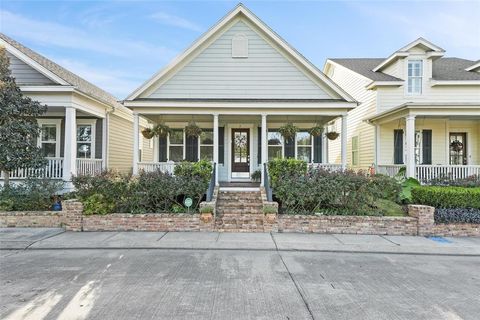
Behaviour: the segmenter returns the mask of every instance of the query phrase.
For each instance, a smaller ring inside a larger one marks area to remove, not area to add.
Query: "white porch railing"
[[[469,177],[473,175],[480,175],[480,165],[416,165],[416,177],[420,182],[424,183],[428,183],[430,180],[440,178],[448,180],[452,180],[463,179]]]
[[[329,171],[338,171],[342,170],[342,166],[341,164],[323,163],[310,163],[309,166],[315,168],[323,169]]]
[[[29,177],[42,177],[54,179],[61,179],[63,176],[63,158],[46,158],[47,164],[45,167],[37,169],[25,168],[21,168],[13,170],[9,175],[10,179],[25,179]],[[4,179],[3,172],[0,178]]]
[[[149,172],[160,171],[166,173],[173,174],[176,163],[174,162],[140,162],[139,161],[138,166],[139,171],[144,170],[142,171]]]
[[[77,159],[76,161],[77,171],[77,175],[93,175],[101,173],[103,169],[103,160],[101,159]]]
[[[377,168],[377,173],[387,175],[392,177],[396,175],[399,172],[400,168],[404,167],[406,165],[400,164],[395,164],[391,165],[378,165]]]

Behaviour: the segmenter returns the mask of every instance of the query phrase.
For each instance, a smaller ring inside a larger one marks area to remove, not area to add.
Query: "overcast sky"
[[[189,2],[180,1],[14,1],[1,0],[0,11],[0,29],[4,33],[122,99],[180,53],[238,3],[234,1]],[[421,36],[445,49],[448,55],[474,60],[480,59],[480,0],[470,1],[244,1],[245,5],[300,52],[321,69],[327,57],[386,57],[399,48]]]

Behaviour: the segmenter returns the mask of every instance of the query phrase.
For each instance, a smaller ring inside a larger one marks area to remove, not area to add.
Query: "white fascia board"
[[[480,61],[471,66],[465,69],[467,71],[475,71],[476,69],[480,69]]]
[[[58,92],[72,92],[76,89],[75,88],[74,86],[64,86],[56,85],[44,86],[26,85],[23,85],[19,86],[20,90],[24,92],[53,92],[51,93]]]
[[[70,84],[40,64],[23,53],[2,39],[0,39],[0,43],[2,43],[7,50],[14,55],[19,59],[39,72],[51,80],[60,84],[61,85],[69,86]]]
[[[405,85],[404,84],[404,81],[374,81],[372,82],[366,86],[367,91],[368,90],[372,90],[376,88],[376,87],[385,86],[396,86],[396,87]]]
[[[144,107],[157,107],[190,108],[233,108],[231,109],[240,108],[258,108],[256,109],[267,108],[292,109],[299,108],[310,108],[314,109],[323,108],[348,108],[352,109],[357,106],[357,102],[347,102],[343,101],[333,102],[275,102],[263,102],[259,101],[251,102],[238,101],[240,102],[224,101],[156,101],[150,101],[124,101],[124,105],[129,108]]]
[[[431,87],[438,86],[479,86],[480,84],[480,80],[431,80]]]
[[[409,55],[407,52],[396,52],[390,56],[382,62],[376,67],[371,71],[377,72],[380,71],[385,67],[393,62],[397,59],[401,57],[405,57]]]
[[[352,102],[356,100],[342,89],[334,82],[326,76],[308,60],[292,47],[269,27],[242,4],[241,3],[198,39],[190,47],[177,57],[163,69],[156,73],[153,77],[148,80],[127,97],[126,100],[133,100],[137,98],[152,85],[160,79],[165,76],[182,61],[197,50],[200,46],[216,33],[233,20],[237,15],[242,14],[284,50],[298,61],[308,70],[318,78],[324,82],[335,92],[341,97],[347,101]]]

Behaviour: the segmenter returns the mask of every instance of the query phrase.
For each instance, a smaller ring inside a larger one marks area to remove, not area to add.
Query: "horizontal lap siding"
[[[133,125],[132,121],[127,120],[114,114],[111,114],[109,120],[109,143],[108,147],[109,151],[108,164],[109,169],[115,169],[124,172],[130,171],[132,167],[133,157],[133,139],[132,137]]]
[[[331,97],[307,76],[269,44],[258,34],[243,22],[240,21],[234,25],[154,92],[148,97],[153,98],[304,98],[327,99]],[[249,51],[248,58],[232,58],[231,51],[231,40],[236,33],[243,33],[248,37]]]
[[[12,54],[7,51],[7,55],[10,60],[10,68],[13,77],[15,77],[17,84],[32,84],[41,85],[50,84],[54,84],[54,82],[39,72],[16,57]]]
[[[352,137],[358,136],[359,150],[359,161],[358,165],[353,167],[355,169],[367,169],[374,161],[374,141],[375,131],[373,126],[364,122],[364,118],[371,114],[374,114],[376,109],[376,96],[375,91],[366,90],[365,86],[372,81],[362,77],[351,71],[341,66],[334,66],[334,71],[327,75],[361,104],[348,113],[347,126],[347,162],[348,166],[352,167]],[[328,151],[329,155],[329,162],[337,163],[341,163],[341,136],[334,141],[328,140],[329,147]],[[337,119],[334,126],[339,133],[341,132],[341,119]]]

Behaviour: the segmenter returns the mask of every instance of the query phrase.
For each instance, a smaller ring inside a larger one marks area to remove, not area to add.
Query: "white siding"
[[[244,22],[239,21],[226,31],[208,47],[151,94],[150,98],[290,98],[331,99],[329,95],[296,66],[287,59]],[[245,34],[248,38],[248,58],[232,58],[232,38],[239,33]]]
[[[35,85],[56,84],[48,78],[7,51],[7,55],[10,61],[10,68],[12,75],[15,79],[17,84],[23,85],[27,84],[31,85]]]
[[[367,169],[374,161],[374,137],[375,133],[374,126],[368,124],[363,121],[366,116],[370,114],[374,114],[376,109],[376,92],[367,90],[364,87],[372,81],[357,74],[342,66],[332,66],[328,75],[334,81],[361,104],[348,113],[347,126],[347,163],[350,168],[352,165],[352,137],[358,136],[359,150],[359,163],[353,169]],[[328,148],[329,162],[334,163],[341,163],[341,139],[340,137],[335,140],[328,140]],[[334,127],[340,134],[341,130],[341,119],[336,119]]]

